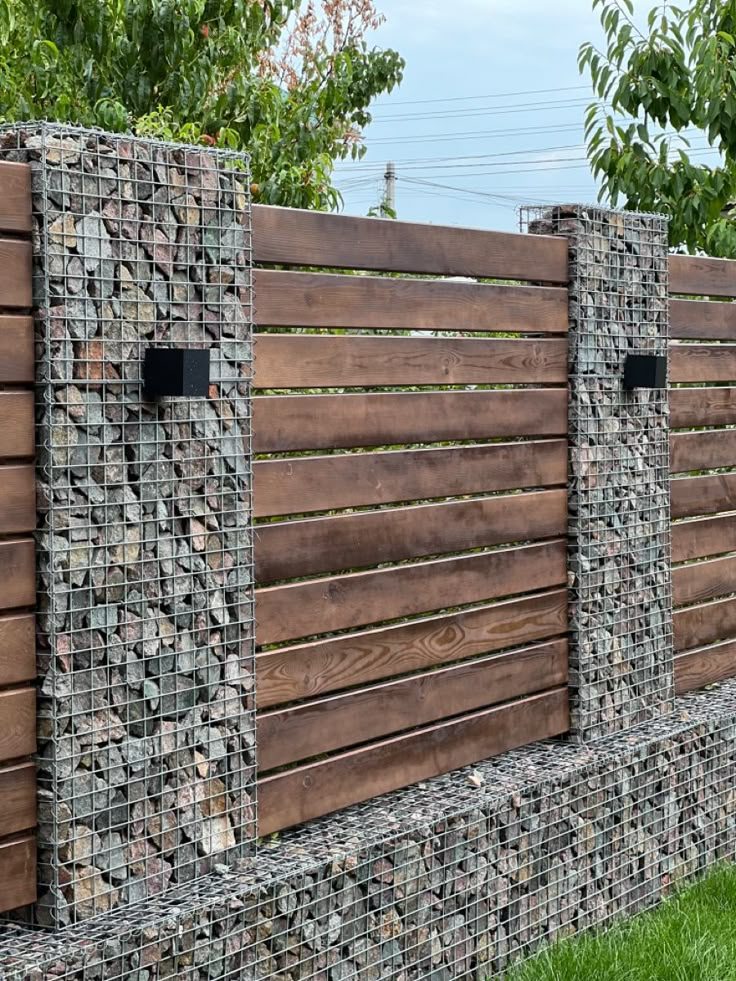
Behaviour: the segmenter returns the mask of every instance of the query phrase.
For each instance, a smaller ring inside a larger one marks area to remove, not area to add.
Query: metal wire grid
[[[730,681],[719,690],[678,699],[678,717],[652,722],[586,747],[544,742],[486,762],[477,768],[486,783],[478,790],[467,785],[468,769],[351,809],[348,820],[326,819],[284,836],[276,847],[260,851],[258,868],[200,880],[191,886],[50,936],[9,929],[2,941],[4,978],[136,981],[169,977],[188,979],[364,979],[487,978],[504,969],[509,959],[544,942],[652,905],[679,880],[734,854],[736,847],[736,683]]]
[[[669,406],[667,389],[624,391],[622,381],[626,353],[668,355],[667,220],[661,216],[606,211],[597,207],[575,206],[526,210],[522,221],[532,233],[565,235],[570,240],[569,449],[571,620],[571,659],[572,727],[578,738],[594,739],[672,710],[674,700],[669,475]]]
[[[0,139],[3,159],[29,161],[33,171],[35,300],[37,305],[39,472],[42,514],[38,542],[40,629],[39,852],[42,889],[37,915],[40,923],[62,925],[156,894],[211,871],[215,864],[243,854],[255,831],[252,557],[249,529],[251,481],[249,372],[252,316],[252,246],[247,156],[136,139],[50,124],[4,127]],[[212,380],[209,398],[145,402],[142,392],[142,364],[146,347],[209,348]]]

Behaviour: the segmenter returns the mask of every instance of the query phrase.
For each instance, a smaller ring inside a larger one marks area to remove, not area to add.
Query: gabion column
[[[625,389],[624,372],[629,355],[667,356],[669,335],[667,221],[663,217],[609,211],[595,207],[567,206],[534,211],[528,224],[530,232],[566,236],[570,245],[569,410],[569,541],[572,724],[574,736],[585,742],[673,712],[674,700],[670,510],[669,491],[669,411],[667,387]]]
[[[43,924],[62,925],[165,892],[246,854],[255,836],[252,564],[250,526],[251,229],[247,157],[45,124],[5,128],[0,135],[1,158],[29,163],[32,169],[38,401],[39,564],[39,842],[41,899],[34,915]],[[195,395],[153,399],[143,386],[147,350],[186,349],[189,361],[210,359]]]

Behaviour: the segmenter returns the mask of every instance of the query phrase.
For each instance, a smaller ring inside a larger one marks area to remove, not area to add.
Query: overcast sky
[[[376,103],[373,125],[366,131],[367,154],[359,164],[340,166],[338,184],[344,191],[346,212],[362,214],[379,201],[385,161],[396,160],[398,214],[401,219],[508,229],[516,228],[518,203],[595,199],[595,186],[584,159],[582,118],[591,93],[576,67],[578,47],[585,40],[600,38],[600,27],[589,0],[377,0],[388,21],[375,37],[377,43],[397,49],[407,61],[404,81],[398,90]],[[444,185],[440,189],[415,180]]]

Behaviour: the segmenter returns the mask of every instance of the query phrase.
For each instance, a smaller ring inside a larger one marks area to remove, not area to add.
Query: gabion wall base
[[[552,940],[653,905],[679,882],[736,853],[736,681],[715,690],[678,699],[675,717],[645,724],[587,747],[550,741],[523,748],[485,763],[379,799],[289,833],[263,847],[257,860],[206,878],[170,894],[51,935],[8,926],[0,939],[2,980],[148,981],[185,978],[189,981],[280,979],[291,981],[442,981],[492,978],[513,960]]]
[[[250,498],[251,231],[247,157],[41,123],[0,131],[0,159],[29,163],[32,169],[38,397],[39,565],[39,872],[42,896],[34,915],[41,924],[62,926],[157,894],[207,873],[219,862],[245,856],[254,837],[254,765],[252,558],[249,534]],[[208,350],[211,382],[208,397],[148,399],[143,390],[143,365],[147,348],[183,348]]]

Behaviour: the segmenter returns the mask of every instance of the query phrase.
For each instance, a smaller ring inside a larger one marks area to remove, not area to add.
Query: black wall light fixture
[[[177,348],[150,348],[145,351],[144,374],[144,393],[146,398],[151,399],[168,396],[204,397],[208,395],[210,380],[210,365],[209,350]]]
[[[646,388],[652,389],[667,388],[667,360],[665,356],[628,354],[626,360],[624,370],[624,377],[623,384],[625,389]]]

